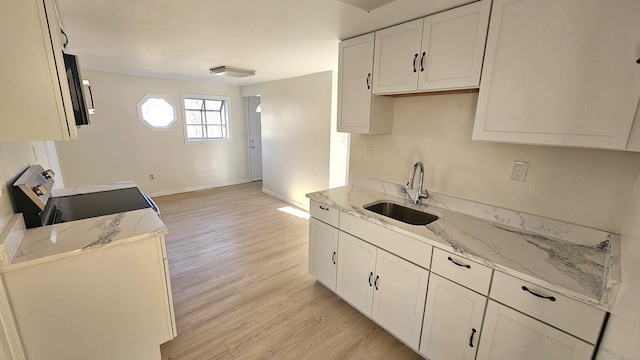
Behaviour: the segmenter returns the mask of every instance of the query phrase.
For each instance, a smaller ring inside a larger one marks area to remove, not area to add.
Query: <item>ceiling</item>
[[[68,52],[78,55],[82,69],[90,70],[157,77],[243,85],[292,77],[337,69],[338,40],[351,37],[467,3],[473,0],[397,0],[368,12],[335,0],[112,0],[106,1],[56,0],[63,28],[69,37]],[[256,75],[245,78],[228,78],[210,75],[208,69],[223,65],[257,70]]]

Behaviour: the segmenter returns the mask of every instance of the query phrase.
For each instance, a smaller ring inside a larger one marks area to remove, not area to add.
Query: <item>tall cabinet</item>
[[[489,31],[473,135],[473,139],[504,142],[617,149],[625,149],[638,108],[640,97],[640,35],[640,1],[618,1],[614,3],[603,1],[563,0],[494,0]]]
[[[0,45],[4,50],[0,64],[0,82],[2,86],[0,93],[0,108],[3,112],[0,116],[0,141],[61,140],[67,140],[76,138],[75,122],[62,51],[62,41],[59,21],[53,0],[3,0],[3,8],[0,14]]]
[[[373,71],[374,33],[370,33],[359,37],[343,41],[339,44],[339,63],[338,84],[338,106],[337,127],[338,131],[365,134],[382,134],[391,132],[394,102],[393,98],[372,95]]]

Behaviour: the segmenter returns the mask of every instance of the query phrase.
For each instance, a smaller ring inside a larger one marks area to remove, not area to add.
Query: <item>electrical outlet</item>
[[[366,144],[365,147],[364,154],[366,157],[370,157],[371,155],[371,151],[372,147],[371,144]]]
[[[155,179],[155,175],[153,174],[149,174],[149,179],[150,181],[154,181]]]
[[[514,161],[511,176],[511,180],[521,181],[522,182],[526,181],[526,177],[528,168],[528,162],[518,161]]]

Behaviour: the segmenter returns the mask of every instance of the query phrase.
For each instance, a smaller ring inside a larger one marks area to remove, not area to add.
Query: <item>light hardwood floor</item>
[[[216,359],[422,359],[418,355],[347,304],[308,274],[308,221],[276,210],[288,204],[261,192],[262,182],[253,183],[155,198],[169,231],[166,239],[178,333],[175,339],[161,346],[162,360]]]

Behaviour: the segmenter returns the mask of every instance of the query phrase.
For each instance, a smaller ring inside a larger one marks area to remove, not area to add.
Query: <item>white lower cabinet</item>
[[[484,296],[455,283],[432,273],[429,282],[427,299],[425,309],[422,338],[420,346],[420,353],[431,360],[471,360],[475,358],[487,298]]]
[[[337,294],[356,308],[374,320],[395,336],[413,348],[418,350],[428,279],[428,271],[422,268],[348,234],[340,232],[339,236],[338,249]]]
[[[310,218],[309,226],[309,271],[316,279],[335,292],[336,290],[336,265],[337,257],[338,229],[324,223],[314,218]]]
[[[594,346],[537,320],[491,300],[488,305],[484,323],[483,331],[478,352],[477,360],[510,360],[514,359],[525,360],[575,360],[590,359],[593,351]]]
[[[160,345],[176,337],[175,319],[166,257],[164,237],[160,236],[95,250],[88,249],[85,253],[8,271],[2,274],[0,280],[9,298],[1,300],[2,314],[12,313],[17,329],[11,332],[19,335],[20,339],[9,339],[13,359],[37,359],[58,360],[81,359],[134,359],[147,360],[160,359]]]

